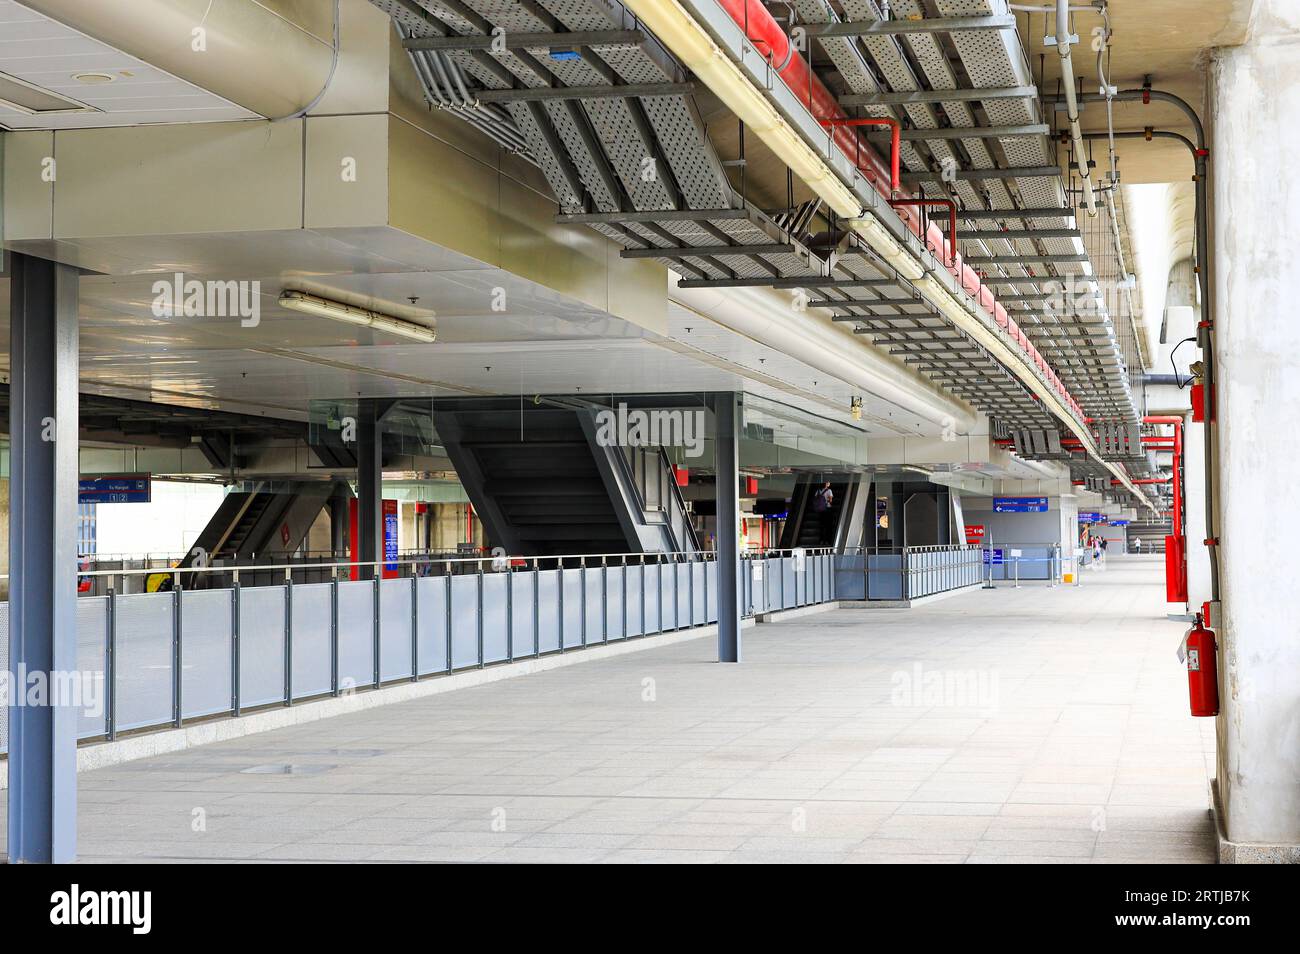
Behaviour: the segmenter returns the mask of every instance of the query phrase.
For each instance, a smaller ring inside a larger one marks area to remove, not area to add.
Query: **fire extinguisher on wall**
[[[1217,646],[1214,633],[1204,626],[1202,614],[1197,613],[1192,628],[1187,631],[1179,655],[1181,661],[1185,661],[1187,669],[1191,715],[1195,717],[1217,716],[1219,712],[1219,700],[1217,678]]]

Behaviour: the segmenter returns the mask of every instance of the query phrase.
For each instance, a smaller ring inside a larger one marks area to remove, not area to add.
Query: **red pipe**
[[[829,126],[833,142],[863,173],[876,190],[888,199],[893,193],[885,191],[885,181],[892,187],[894,180],[872,147],[862,148],[862,139],[852,126],[838,121],[849,119],[834,96],[816,76],[760,0],[718,0],[719,4],[742,30],[758,51],[767,58],[772,68],[812,115]],[[953,241],[948,249],[941,230],[932,224],[928,230],[922,230],[920,217],[903,209],[899,213],[910,229],[942,260],[952,262],[949,268],[965,291],[975,297],[1036,367],[1041,370],[1052,388],[1077,416],[1084,417],[1082,409],[1041,354],[1028,339],[974,270],[961,263]]]
[[[950,269],[956,267],[957,206],[952,199],[944,199],[918,198],[920,199],[890,199],[888,204],[892,207],[911,206],[925,207],[930,206],[946,206],[949,211],[949,239],[948,246],[951,254],[947,264]]]
[[[1182,417],[1169,415],[1171,416],[1148,416],[1143,418],[1143,424],[1168,424],[1174,427],[1173,493],[1172,507],[1173,511],[1173,522],[1172,531],[1175,536],[1183,537],[1184,533],[1182,522],[1183,504],[1183,490],[1181,480],[1181,472],[1183,460],[1183,428],[1184,422]]]
[[[891,159],[890,172],[892,193],[896,195],[901,191],[901,124],[893,118],[876,118],[822,118],[818,120],[822,125],[832,128],[844,126],[852,127],[875,126],[886,126],[891,128]],[[855,164],[861,169],[860,149],[855,157]],[[856,139],[860,147],[861,139]]]

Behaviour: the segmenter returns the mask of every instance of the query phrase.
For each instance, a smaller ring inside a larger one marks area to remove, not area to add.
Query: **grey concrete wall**
[[[1040,544],[1061,542],[1062,520],[1057,501],[1049,501],[1049,511],[1042,513],[997,513],[992,511],[987,498],[967,498],[963,500],[965,523],[970,524],[982,524],[986,526],[985,541],[996,546],[1007,544]]]

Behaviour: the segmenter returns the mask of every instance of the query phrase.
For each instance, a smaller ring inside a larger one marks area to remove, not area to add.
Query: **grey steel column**
[[[383,559],[382,476],[382,439],[379,408],[373,399],[363,399],[358,402],[357,440],[358,478],[357,487],[358,509],[358,561],[363,564]],[[358,578],[364,580],[373,578],[375,568],[362,566],[359,570]]]
[[[740,623],[742,612],[739,579],[739,461],[738,457],[740,410],[739,395],[732,391],[713,395],[715,422],[715,467],[716,539],[718,584],[718,649],[720,662],[740,662]]]
[[[43,674],[49,687],[62,684],[56,674],[77,672],[76,605],[78,465],[78,339],[77,312],[79,274],[76,268],[9,252],[11,367],[10,605],[9,668],[14,674]],[[15,705],[24,687],[16,685],[9,709],[8,860],[15,863],[70,863],[76,856],[76,755],[78,709],[67,700],[48,699],[42,705]]]

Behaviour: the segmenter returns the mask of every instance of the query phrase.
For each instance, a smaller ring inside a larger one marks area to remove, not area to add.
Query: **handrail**
[[[522,555],[502,554],[474,557],[429,557],[413,559],[358,561],[307,564],[297,563],[280,564],[214,565],[203,567],[168,567],[145,569],[94,570],[76,573],[80,577],[111,577],[215,573],[223,574],[258,573],[277,571],[380,568],[397,566],[487,564],[498,567],[504,562],[507,567],[516,561],[531,563],[572,560],[599,561],[619,560],[626,558],[639,559],[643,562],[690,562],[716,559],[716,550],[697,550],[674,552],[657,551],[595,554]],[[825,555],[833,552],[833,548],[796,548],[792,549],[747,549],[740,552],[741,560],[776,554],[796,555],[799,551],[806,555]],[[9,579],[9,574],[0,574],[0,579]]]

